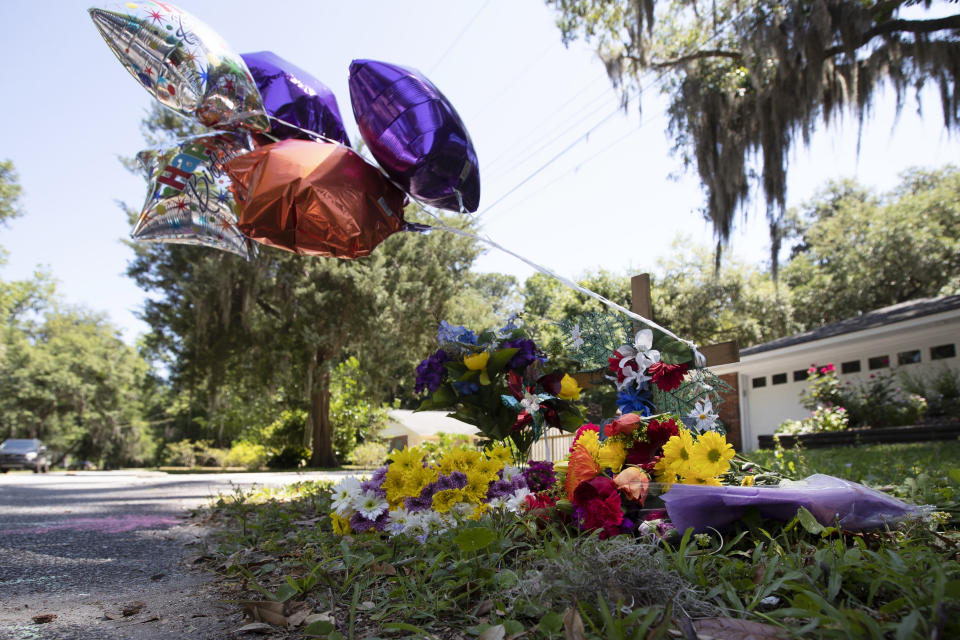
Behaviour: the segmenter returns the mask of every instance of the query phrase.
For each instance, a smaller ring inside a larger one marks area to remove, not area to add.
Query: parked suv
[[[50,462],[46,446],[40,441],[36,439],[9,439],[0,444],[0,473],[5,473],[11,469],[32,469],[34,473],[42,472],[46,473],[49,468]]]

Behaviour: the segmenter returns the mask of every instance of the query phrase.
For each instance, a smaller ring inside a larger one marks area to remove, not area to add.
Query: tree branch
[[[909,20],[899,19],[891,20],[878,24],[871,29],[864,33],[857,47],[864,45],[874,37],[899,32],[907,32],[915,34],[924,34],[949,29],[960,29],[960,14],[929,20]],[[841,44],[825,50],[826,55],[831,56],[844,52],[845,48]]]
[[[736,59],[742,59],[742,54],[736,51],[718,50],[700,50],[673,59],[660,62],[649,63],[646,67],[654,69],[662,69],[681,65],[694,60],[717,57],[721,58]],[[632,56],[624,56],[634,61],[640,62],[639,58]]]

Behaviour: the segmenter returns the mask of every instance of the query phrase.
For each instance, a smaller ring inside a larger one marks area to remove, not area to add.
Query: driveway
[[[0,639],[62,639],[229,638],[243,623],[234,606],[220,603],[209,575],[190,571],[186,560],[208,532],[199,525],[184,520],[189,510],[207,504],[219,494],[231,494],[236,487],[279,486],[305,480],[338,480],[351,472],[196,474],[171,475],[149,471],[122,471],[34,474],[11,473],[0,477]]]

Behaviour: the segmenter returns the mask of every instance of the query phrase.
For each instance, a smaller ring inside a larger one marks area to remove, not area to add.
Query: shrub
[[[194,445],[197,466],[214,467],[224,467],[229,450],[213,446],[213,441],[209,440],[197,441]]]
[[[923,396],[915,392],[921,387],[915,378],[909,377],[903,388],[897,385],[894,373],[871,374],[868,379],[858,383],[847,382],[844,386],[839,383],[834,365],[830,364],[820,368],[811,367],[809,371],[809,387],[800,394],[801,404],[813,412],[821,408],[846,407],[849,426],[856,427],[864,426],[879,427],[915,424],[926,414],[927,403]],[[782,424],[778,432],[782,434],[800,429],[832,430],[829,426],[829,417],[824,413],[823,419],[828,419],[828,423],[818,426],[812,423],[806,427],[794,425],[790,420]],[[801,430],[800,434],[813,431]]]
[[[266,462],[268,458],[268,450],[264,446],[243,441],[233,443],[226,457],[227,466],[237,467],[235,466],[243,467],[249,470],[256,470],[262,467]]]
[[[299,468],[305,466],[310,457],[311,453],[309,449],[298,445],[288,445],[270,457],[266,465],[272,469],[286,469]]]
[[[473,449],[474,447],[470,437],[464,434],[451,434],[440,432],[436,441],[425,441],[420,446],[421,450],[426,451],[425,460],[430,464],[436,463],[447,452],[457,449]]]
[[[793,420],[784,421],[777,429],[776,435],[797,435],[829,431],[839,431],[847,429],[849,425],[849,414],[843,407],[818,407],[813,412],[811,416],[801,421]]]
[[[936,417],[943,416],[955,417],[960,415],[960,369],[954,369],[944,364],[938,370],[927,376],[905,372],[901,373],[901,380],[903,387],[907,392],[924,397],[928,404],[927,415]]]
[[[381,466],[385,460],[388,452],[386,444],[378,442],[366,442],[354,448],[348,457],[352,464],[367,468],[373,468]]]
[[[186,439],[176,442],[167,443],[164,452],[164,459],[167,465],[176,466],[192,467],[196,466],[196,452],[194,442],[188,439]]]

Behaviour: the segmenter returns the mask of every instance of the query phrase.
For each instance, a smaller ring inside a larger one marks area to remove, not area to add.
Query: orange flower
[[[627,413],[606,426],[606,435],[609,437],[620,434],[628,435],[633,433],[639,425],[641,421],[640,415],[634,413]]]
[[[643,505],[649,488],[650,477],[643,470],[638,467],[627,467],[612,479],[617,488],[625,493],[631,500],[636,501]]]
[[[565,488],[568,499],[573,500],[573,494],[575,490],[580,483],[591,479],[599,475],[600,469],[591,452],[588,448],[578,443],[569,457],[565,483]]]

